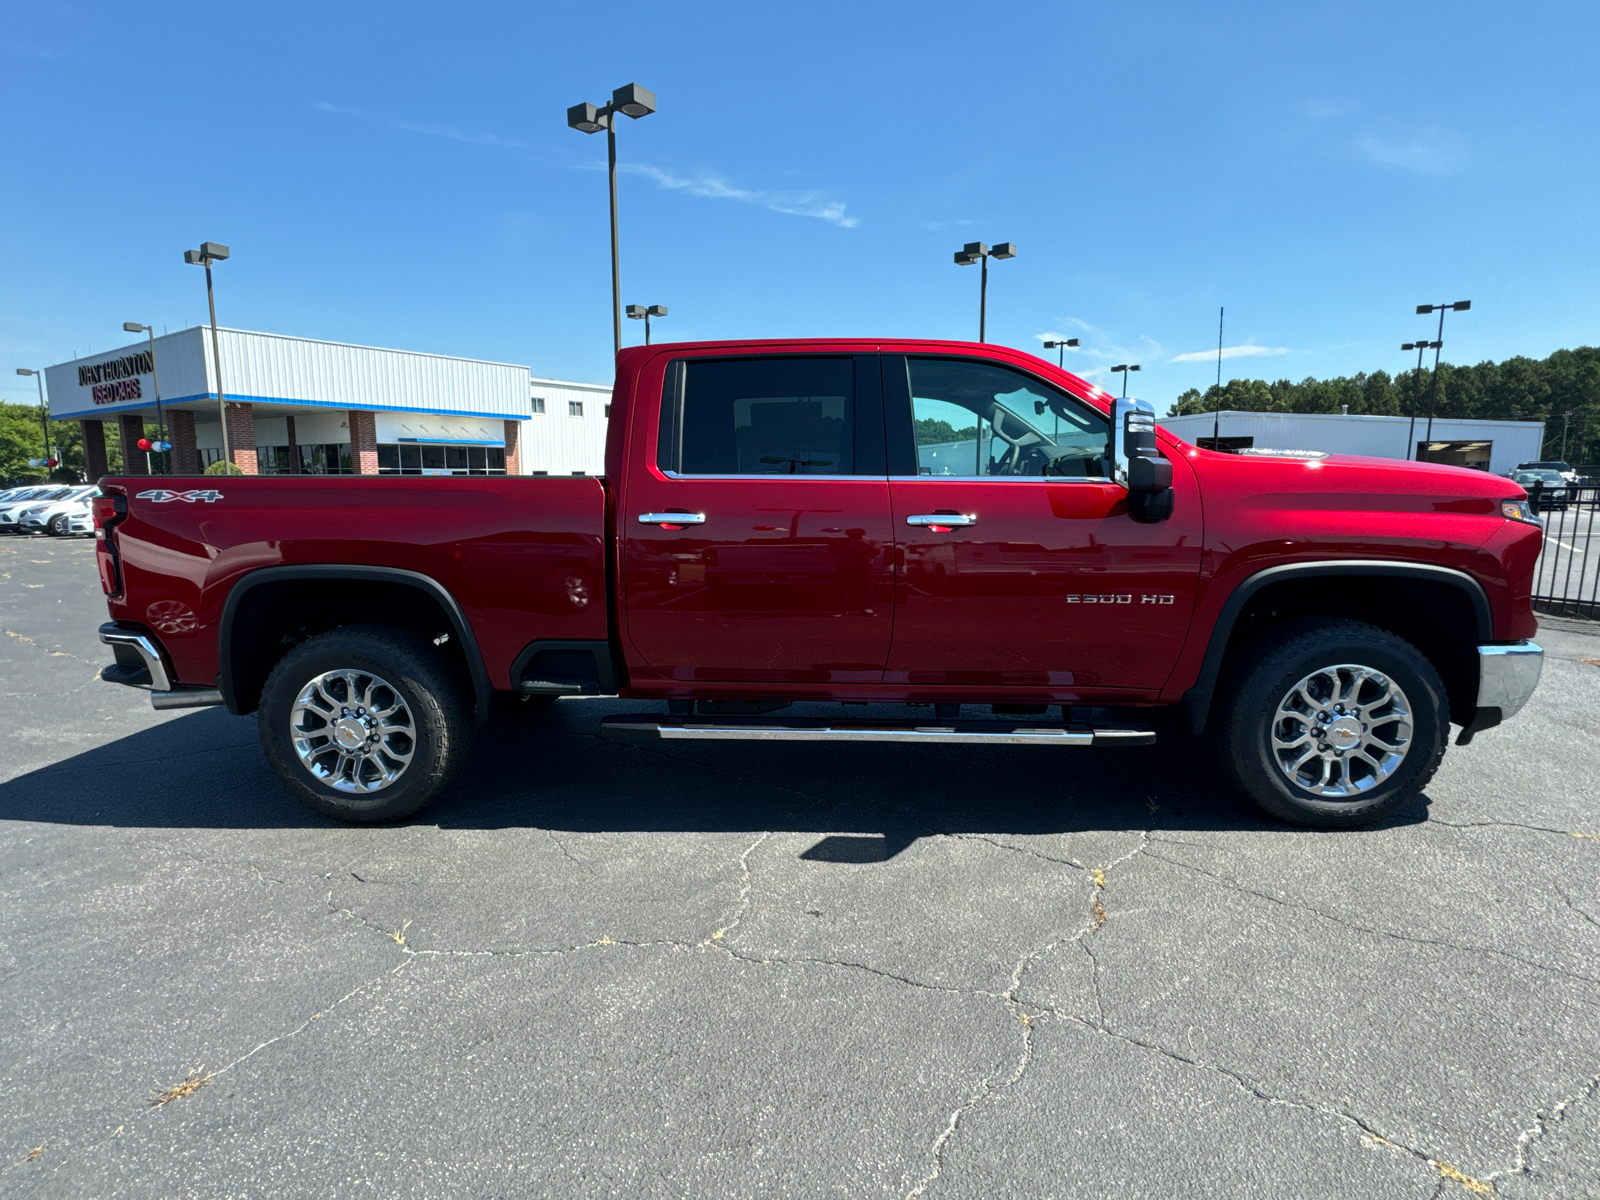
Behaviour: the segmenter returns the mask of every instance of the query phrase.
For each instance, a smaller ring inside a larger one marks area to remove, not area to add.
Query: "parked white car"
[[[23,513],[32,507],[65,499],[73,492],[82,491],[80,487],[56,485],[48,488],[37,489],[36,494],[13,500],[0,500],[0,532],[19,532],[18,523]]]
[[[98,486],[88,485],[71,489],[68,495],[59,499],[23,509],[18,520],[19,531],[31,533],[44,531],[57,535],[65,535],[70,517],[90,512],[90,501],[98,492]]]

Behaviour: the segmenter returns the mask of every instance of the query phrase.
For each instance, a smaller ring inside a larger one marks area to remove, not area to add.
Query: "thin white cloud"
[[[1283,355],[1289,353],[1288,347],[1271,347],[1247,344],[1222,348],[1220,355],[1222,359],[1242,358]],[[1218,357],[1218,351],[1214,349],[1182,353],[1168,360],[1172,363],[1215,361]]]
[[[776,192],[735,187],[715,175],[684,176],[649,164],[625,163],[619,165],[619,170],[648,177],[660,187],[702,197],[734,200],[758,205],[779,213],[817,218],[844,228],[854,228],[861,222],[859,217],[847,215],[845,203],[827,199],[817,192]]]
[[[1389,139],[1369,135],[1358,140],[1354,145],[1358,155],[1377,165],[1401,169],[1427,175],[1449,174],[1467,165],[1470,156],[1455,141],[1442,135],[1436,130],[1430,130],[1417,137],[1404,139]]]
[[[412,133],[462,142],[468,144],[514,149],[522,148],[524,144],[492,133],[469,134],[436,124],[421,125],[402,121],[390,121],[390,127]]]
[[[524,143],[492,133],[465,133],[453,128],[435,123],[420,123],[371,115],[362,110],[335,105],[321,100],[310,100],[308,105],[318,112],[355,117],[368,121],[380,121],[391,128],[405,132],[457,141],[467,144],[507,149],[521,149],[525,147]]]

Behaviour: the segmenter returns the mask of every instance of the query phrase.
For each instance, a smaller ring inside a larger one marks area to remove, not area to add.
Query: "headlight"
[[[1527,500],[1503,500],[1500,504],[1501,513],[1506,518],[1536,525],[1542,524],[1532,510]]]

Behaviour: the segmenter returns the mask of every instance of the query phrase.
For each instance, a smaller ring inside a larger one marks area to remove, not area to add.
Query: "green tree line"
[[[1308,377],[1297,383],[1288,380],[1232,379],[1223,388],[1189,389],[1176,398],[1167,416],[1226,410],[1295,413],[1337,413],[1346,405],[1350,413],[1426,417],[1432,404],[1438,417],[1544,421],[1546,426],[1542,458],[1553,459],[1561,456],[1563,427],[1567,426],[1566,461],[1575,464],[1600,463],[1600,348],[1582,347],[1557,351],[1543,360],[1520,357],[1468,366],[1440,364],[1436,400],[1432,368],[1391,375],[1383,370],[1323,380]]]
[[[44,459],[44,436],[38,406],[0,401],[0,481],[7,486],[43,482],[48,472],[45,467],[29,466],[29,459]],[[62,462],[53,474],[58,479],[76,481],[84,478],[86,473],[81,423],[75,421],[54,421],[49,423],[50,452]],[[109,420],[103,423],[110,472],[115,473],[121,470],[122,456],[117,422]],[[154,427],[147,427],[146,436],[154,436]]]

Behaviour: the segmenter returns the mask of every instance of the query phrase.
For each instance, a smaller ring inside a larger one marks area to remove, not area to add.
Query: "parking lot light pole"
[[[1471,301],[1458,301],[1453,303],[1434,305],[1418,305],[1415,312],[1419,315],[1427,314],[1437,311],[1439,315],[1438,333],[1432,346],[1435,350],[1435,364],[1430,397],[1430,410],[1425,441],[1431,443],[1431,435],[1436,405],[1439,377],[1440,354],[1445,313],[1450,310],[1459,311],[1468,311],[1471,305]]]
[[[152,326],[134,322],[124,322],[123,328],[127,332],[133,333],[144,332],[148,335],[151,360],[159,441],[165,443],[167,439],[164,424],[164,418],[161,405],[161,397]]]
[[[223,461],[231,463],[232,457],[227,428],[225,396],[220,361],[220,345],[217,332],[212,273],[212,263],[229,258],[229,248],[225,245],[204,241],[198,250],[188,250],[184,252],[184,262],[193,265],[204,265],[212,333],[214,366],[216,377],[221,425]]]
[[[650,345],[650,317],[664,317],[668,315],[668,310],[666,306],[660,305],[643,306],[639,305],[627,305],[626,314],[630,319],[642,319],[645,323],[645,346]]]
[[[41,370],[22,368],[17,368],[16,373],[20,376],[32,376],[36,378],[39,394],[39,403],[42,433],[44,444],[43,460],[46,464],[47,479],[50,468],[47,463],[51,457],[49,443],[48,418],[42,385],[43,375]]]
[[[1417,365],[1415,369],[1413,395],[1411,404],[1410,423],[1408,437],[1407,460],[1414,458],[1415,448],[1414,430],[1416,421],[1417,401],[1420,394],[1420,375],[1423,352],[1434,344],[1425,340],[1414,343],[1403,343],[1401,348],[1404,353],[1416,348],[1418,355]]]
[[[1560,456],[1561,462],[1566,462],[1567,440],[1570,423],[1573,413],[1569,412],[1563,414],[1564,425],[1563,423],[1562,447]]]
[[[637,120],[656,111],[656,98],[653,92],[635,83],[614,90],[612,101],[601,107],[586,103],[573,106],[567,110],[567,122],[569,127],[590,135],[603,129],[607,132],[613,305],[614,348],[619,354],[622,347],[617,187],[615,119],[618,112]]]
[[[1142,367],[1138,364],[1126,364],[1112,367],[1112,373],[1123,372],[1123,377],[1122,398],[1126,399],[1127,395],[1128,372],[1139,372]]]
[[[971,265],[981,262],[980,303],[980,318],[979,343],[986,343],[986,309],[987,267],[989,258],[1004,259],[1014,258],[1017,252],[1015,244],[1009,242],[997,244],[993,247],[981,242],[967,243],[954,256],[955,265]]]
[[[1064,348],[1078,348],[1080,344],[1080,339],[1072,338],[1063,340],[1045,340],[1042,344],[1045,349],[1058,348],[1058,367],[1064,370]]]

